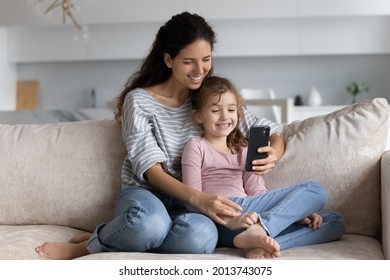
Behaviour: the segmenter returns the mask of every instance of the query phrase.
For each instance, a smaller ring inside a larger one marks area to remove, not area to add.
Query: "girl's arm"
[[[255,174],[254,172],[250,172],[244,171],[243,174],[243,184],[245,192],[248,196],[253,196],[262,194],[266,192],[268,192],[267,191],[263,177],[260,175]]]

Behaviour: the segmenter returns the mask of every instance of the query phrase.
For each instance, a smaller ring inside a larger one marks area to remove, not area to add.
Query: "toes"
[[[44,246],[42,244],[41,246],[37,246],[35,249],[35,250],[40,256],[45,257],[46,257],[46,254],[44,250]]]

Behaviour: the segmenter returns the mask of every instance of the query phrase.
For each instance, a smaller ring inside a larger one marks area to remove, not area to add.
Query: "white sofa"
[[[116,195],[121,188],[120,175],[122,162],[126,152],[121,136],[120,125],[113,120],[96,120],[47,124],[25,125],[0,125],[0,259],[42,259],[33,249],[45,241],[68,241],[74,234],[93,230],[97,224],[108,221],[112,218]],[[390,259],[390,151],[384,152],[388,125],[389,106],[385,99],[379,98],[353,105],[325,116],[319,116],[282,126],[280,132],[287,144],[285,154],[272,173],[264,177],[270,189],[306,180],[317,180],[324,184],[330,194],[326,208],[343,212],[347,223],[347,232],[341,240],[325,244],[295,248],[283,251],[281,259]],[[240,249],[218,248],[213,255],[195,255],[140,253],[102,253],[85,256],[80,259],[244,259]]]

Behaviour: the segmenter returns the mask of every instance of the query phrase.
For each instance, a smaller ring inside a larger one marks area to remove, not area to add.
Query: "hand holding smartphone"
[[[245,166],[245,170],[249,172],[252,171],[252,161],[258,159],[262,159],[268,157],[268,153],[266,152],[261,153],[257,152],[258,148],[266,146],[268,146],[269,139],[270,127],[268,126],[253,126],[250,130],[248,145],[246,162]]]

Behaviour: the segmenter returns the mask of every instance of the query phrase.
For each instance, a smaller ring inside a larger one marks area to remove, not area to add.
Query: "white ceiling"
[[[76,14],[77,19],[86,24],[137,22],[152,21],[157,22],[165,21],[173,15],[186,10],[191,12],[200,14],[209,20],[222,19],[246,18],[257,17],[259,13],[275,16],[282,16],[288,14],[292,11],[296,12],[297,6],[296,1],[276,0],[247,0],[243,1],[231,0],[139,0],[72,0],[76,5],[80,7],[80,13]],[[28,3],[34,0],[0,0],[0,26],[6,26],[62,24],[61,14],[61,10],[58,8],[51,18],[39,16],[37,12]],[[43,0],[43,7],[47,7],[55,0]]]

